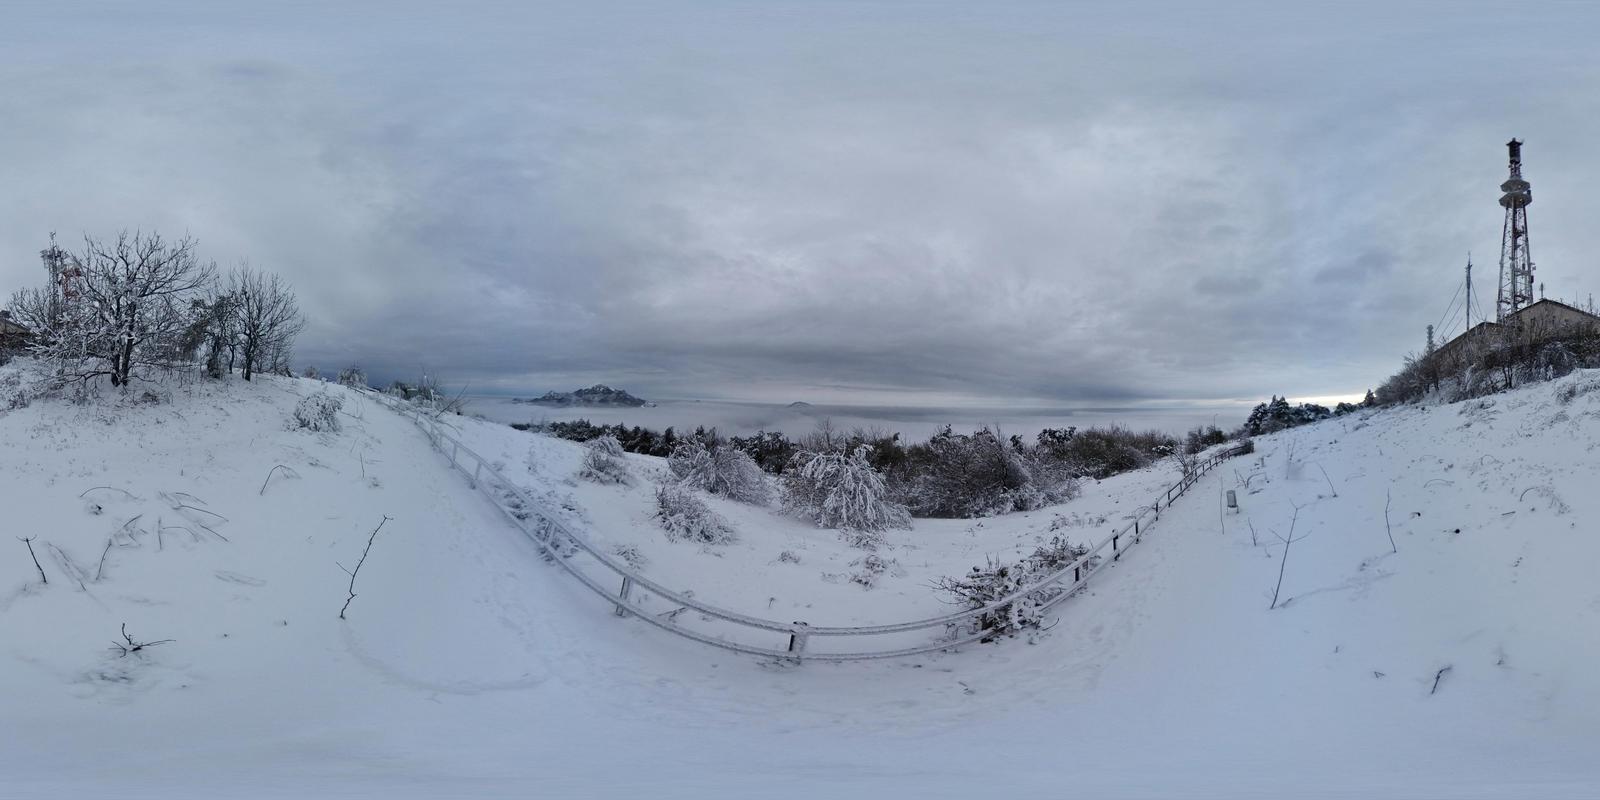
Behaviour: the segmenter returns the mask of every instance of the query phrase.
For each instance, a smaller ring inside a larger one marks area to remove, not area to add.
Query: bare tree
[[[235,269],[229,278],[228,293],[235,298],[235,320],[244,380],[250,380],[257,371],[281,372],[287,367],[294,341],[304,324],[294,293],[279,276],[262,272],[245,265]]]
[[[194,240],[186,236],[170,243],[157,233],[123,232],[110,242],[86,236],[83,251],[70,254],[53,244],[42,253],[51,281],[45,288],[20,291],[12,300],[13,316],[34,331],[31,347],[35,354],[54,363],[60,375],[84,379],[102,375],[109,376],[114,386],[126,386],[140,366],[171,367],[183,359],[194,316],[191,299],[215,278],[214,266],[197,260]]]

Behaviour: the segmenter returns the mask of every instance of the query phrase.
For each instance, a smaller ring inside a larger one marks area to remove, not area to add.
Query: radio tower
[[[1532,202],[1530,183],[1523,179],[1521,168],[1521,142],[1513,138],[1507,145],[1509,152],[1509,179],[1500,186],[1503,193],[1499,202],[1505,209],[1497,306],[1497,321],[1502,323],[1534,300],[1533,263],[1531,259],[1526,207]]]

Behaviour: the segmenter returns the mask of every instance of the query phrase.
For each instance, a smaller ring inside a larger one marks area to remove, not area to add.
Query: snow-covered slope
[[[320,387],[299,379],[175,388],[165,404],[44,402],[0,415],[0,516],[13,536],[33,536],[50,583],[42,586],[21,541],[0,565],[0,796],[962,796],[1028,789],[1046,796],[1593,796],[1600,787],[1600,585],[1595,580],[1600,373],[1583,373],[1480,402],[1334,420],[1258,440],[1259,452],[1220,469],[1168,512],[1145,543],[1068,604],[1043,636],[904,661],[793,667],[722,653],[622,618],[552,566],[454,475],[409,422],[345,390],[344,432],[320,435],[285,428],[295,401]],[[1117,515],[1171,476],[1155,471],[1106,482],[1057,511],[995,521],[920,525],[927,538],[895,543],[907,573],[870,590],[822,579],[847,554],[829,534],[732,507],[745,538],[719,555],[661,541],[636,493],[566,482],[579,458],[575,446],[471,421],[461,430],[485,456],[502,458],[595,537],[648,549],[649,570],[753,613],[807,602],[859,608],[843,621],[880,620],[931,607],[924,578],[1028,542],[1058,514]],[[345,622],[338,619],[352,565],[385,514]],[[108,648],[123,622],[138,640],[175,639],[124,659]],[[1295,504],[1300,506],[1278,609],[1268,610]],[[789,546],[807,546],[801,563],[746,569]],[[1218,496],[1236,488],[1242,511],[1223,514]]]

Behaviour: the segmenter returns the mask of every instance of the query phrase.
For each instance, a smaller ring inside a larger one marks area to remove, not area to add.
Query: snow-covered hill
[[[1257,440],[1260,451],[1217,470],[1166,514],[1146,542],[1066,605],[1042,636],[902,661],[794,667],[719,652],[622,618],[553,566],[454,474],[411,423],[355,392],[293,379],[171,388],[162,403],[41,401],[0,414],[0,518],[13,536],[31,536],[50,584],[42,585],[21,541],[0,566],[0,795],[80,797],[483,796],[969,796],[1028,789],[1042,796],[1320,796],[1589,797],[1600,788],[1600,599],[1599,566],[1600,372],[1470,403],[1333,420]],[[1053,525],[1085,540],[1172,477],[1172,466],[1106,481],[1059,509],[981,522],[921,522],[884,551],[900,565],[873,589],[826,579],[858,556],[833,536],[755,509],[718,504],[740,529],[741,542],[716,550],[667,541],[648,519],[647,483],[623,490],[574,481],[578,446],[467,420],[460,433],[599,542],[636,545],[650,574],[724,605],[773,616],[805,611],[827,624],[890,620],[941,608],[928,580],[1030,545]],[[342,433],[291,431],[287,422],[299,398],[319,389],[343,396]],[[385,515],[344,622],[347,574]],[[123,658],[110,647],[124,622],[136,640],[175,640]],[[1219,496],[1236,489],[1242,510],[1225,513]],[[1267,609],[1282,565],[1280,607]],[[632,460],[644,481],[660,466]],[[1292,518],[1296,543],[1281,561]]]

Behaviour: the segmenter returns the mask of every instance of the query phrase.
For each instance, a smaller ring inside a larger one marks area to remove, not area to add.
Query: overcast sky
[[[1006,399],[1099,405],[1349,394],[1379,383],[1443,313],[1472,250],[1485,306],[1493,307],[1507,138],[1525,139],[1533,254],[1549,294],[1584,299],[1599,288],[1600,14],[1591,4],[1020,4],[946,3],[338,4],[144,3],[0,5],[0,293],[41,280],[37,256],[52,229],[68,242],[132,227],[196,235],[205,258],[275,270],[293,282],[309,320],[296,360],[328,370],[357,361],[382,379],[428,372],[479,390],[529,392],[606,382],[649,396],[938,404]]]

